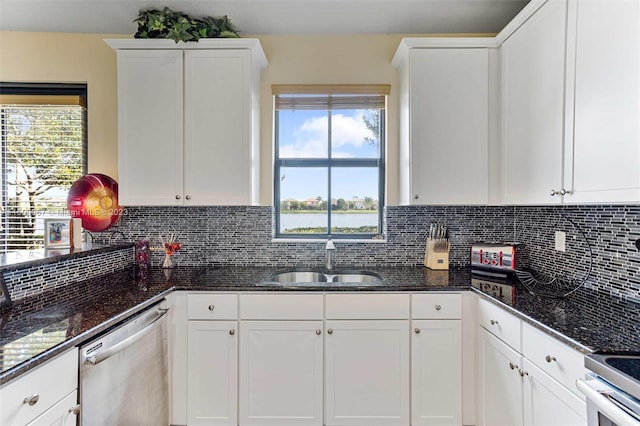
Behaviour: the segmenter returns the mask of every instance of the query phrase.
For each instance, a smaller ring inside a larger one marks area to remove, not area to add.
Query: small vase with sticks
[[[182,247],[182,243],[177,242],[175,234],[171,234],[165,239],[161,234],[159,237],[161,244],[165,251],[165,256],[162,264],[162,268],[169,269],[175,267],[172,258],[173,254],[178,251]]]

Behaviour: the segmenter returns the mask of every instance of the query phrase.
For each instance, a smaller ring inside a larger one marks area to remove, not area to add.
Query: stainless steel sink
[[[326,274],[310,271],[287,271],[285,272],[275,273],[271,275],[268,279],[268,281],[280,283],[314,283],[327,282],[328,280]]]
[[[332,278],[332,282],[349,283],[370,283],[382,281],[382,277],[376,273],[370,272],[359,272],[357,273],[341,273],[335,274]]]
[[[351,283],[355,284],[372,283],[382,282],[382,277],[376,273],[368,271],[356,272],[348,272],[322,273],[314,271],[305,271],[297,270],[295,271],[288,271],[278,272],[271,275],[265,280],[268,282],[295,285],[311,284],[316,283],[327,283],[324,285],[331,285],[331,283],[342,284],[347,284]]]

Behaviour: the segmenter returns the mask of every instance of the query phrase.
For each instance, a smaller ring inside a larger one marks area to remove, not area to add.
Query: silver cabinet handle
[[[215,305],[211,304],[213,305],[209,305],[208,308],[208,310],[213,311],[215,309]]]
[[[71,413],[75,415],[79,415],[80,413],[80,406],[79,404],[74,406],[70,408],[69,407],[68,413]]]
[[[549,363],[553,362],[551,361],[556,361],[556,357],[553,357],[548,354],[547,354],[544,359]]]
[[[179,195],[177,195],[175,196],[176,200],[180,200],[181,198],[181,196]]]
[[[329,328],[327,331],[328,334],[333,334],[333,329]]]
[[[29,397],[24,398],[23,403],[23,404],[27,404],[30,406],[32,406],[36,404],[39,400],[39,394],[36,393]]]
[[[560,191],[557,191],[552,189],[550,192],[551,197],[552,196],[559,195],[560,193]]]
[[[497,320],[490,320],[490,324],[493,325],[497,325],[499,324]]]
[[[419,198],[419,195],[418,194],[414,194],[414,197],[412,198],[417,199]]]
[[[229,333],[232,337],[235,333],[235,330],[233,329],[232,328],[229,332]]]
[[[191,196],[190,195],[186,195],[185,199],[186,198],[188,200],[192,199],[191,198]]]
[[[519,369],[519,373],[521,377],[523,377],[527,375],[528,377],[528,372],[521,369]]]
[[[319,329],[318,329],[315,331],[316,335],[321,335],[322,331]]]
[[[419,328],[415,328],[414,332],[416,333],[414,334],[419,334],[421,333],[421,329]]]
[[[518,365],[516,365],[511,362],[509,362],[509,366],[511,370],[514,370],[518,368]]]
[[[442,310],[441,309],[441,305],[437,304],[439,305],[435,305],[435,309],[438,311]]]

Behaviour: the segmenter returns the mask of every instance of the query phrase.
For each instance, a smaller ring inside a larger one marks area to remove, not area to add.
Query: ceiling
[[[283,34],[416,34],[439,33],[497,33],[527,4],[529,0],[204,0],[197,1],[185,0],[150,1],[146,0],[0,0],[0,30],[116,34],[134,34],[137,26],[132,22],[138,15],[139,10],[167,6],[176,11],[180,10],[193,17],[228,15],[242,35]]]

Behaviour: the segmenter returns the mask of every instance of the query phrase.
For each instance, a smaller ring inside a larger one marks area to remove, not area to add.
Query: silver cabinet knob
[[[234,334],[235,336],[235,331],[236,330],[233,329],[229,330],[229,334],[233,336]]]
[[[553,357],[548,354],[547,354],[544,359],[549,363],[553,362],[551,361],[556,361],[556,357]]]
[[[524,376],[528,375],[528,372],[521,369],[519,369],[519,373],[521,377],[525,377]]]
[[[490,320],[490,324],[493,325],[498,325],[498,321],[496,320]]]
[[[208,310],[213,311],[215,309],[215,305],[209,305],[208,308]]]
[[[509,362],[509,366],[511,370],[514,370],[518,368],[518,365],[516,365],[511,362]]]
[[[419,197],[419,195],[418,194],[414,194],[413,198],[416,199],[420,198]]]
[[[327,331],[328,334],[333,334],[333,329],[329,328]]]
[[[415,328],[414,332],[416,333],[414,334],[419,334],[421,333],[421,329],[419,328]]]
[[[179,195],[177,195],[175,196],[176,200],[180,200],[181,198],[181,196]]]
[[[39,400],[39,393],[38,395],[37,393],[25,398],[24,397],[23,404],[27,404],[30,406],[32,406],[36,404]]]
[[[561,192],[552,189],[550,192],[551,197],[552,196],[559,195],[560,193]]]
[[[435,305],[435,309],[438,311],[442,310],[441,309],[441,305],[437,304],[439,305]]]
[[[191,196],[190,195],[186,195],[185,199],[186,198],[188,200],[192,199],[191,198]]]
[[[75,415],[79,415],[81,410],[80,411],[80,406],[79,404],[74,406],[70,408],[69,407],[68,413],[71,413]]]
[[[315,331],[316,335],[321,335],[322,331],[319,329],[318,329]]]

